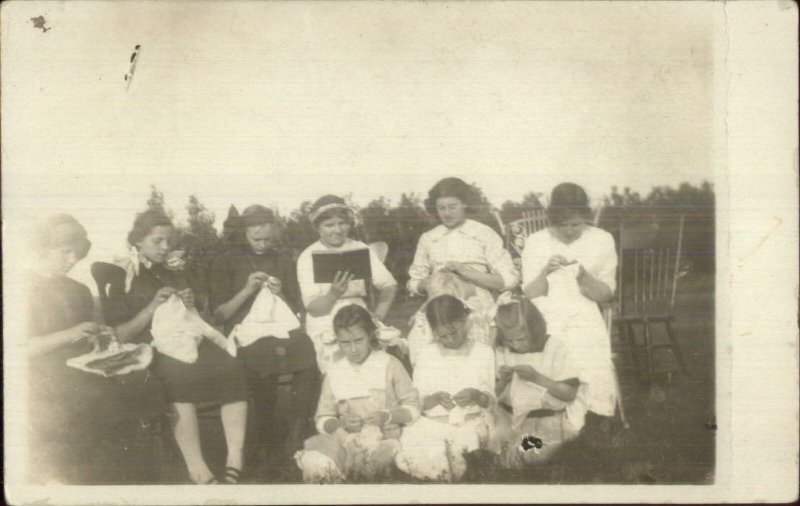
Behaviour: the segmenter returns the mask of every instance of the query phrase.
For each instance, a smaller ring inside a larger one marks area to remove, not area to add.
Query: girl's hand
[[[188,288],[177,292],[177,293],[187,308],[191,309],[195,307],[195,298],[192,289]]]
[[[455,403],[451,396],[448,392],[441,391],[432,395],[437,399],[437,403],[449,411],[455,407]]]
[[[548,261],[542,271],[545,275],[548,275],[554,271],[559,269],[563,266],[569,263],[569,262],[564,256],[560,255],[553,255]]]
[[[514,370],[522,380],[523,380],[539,384],[541,381],[542,375],[532,367],[528,365],[520,365],[514,367]]]
[[[347,432],[352,433],[360,432],[363,426],[363,420],[356,415],[351,415],[349,414],[344,416],[344,427]]]
[[[512,367],[505,365],[501,365],[498,370],[498,375],[501,380],[506,381],[510,380],[512,376],[514,371]]]
[[[69,343],[73,344],[83,340],[94,336],[98,334],[101,326],[94,322],[87,321],[78,324],[66,330],[65,335]]]
[[[354,279],[354,275],[346,271],[337,271],[334,278],[329,290],[329,293],[333,295],[337,300],[342,297],[344,293],[348,290],[349,282]]]
[[[374,425],[379,427],[383,427],[391,418],[391,414],[387,411],[376,411],[369,414],[364,420],[364,424]]]
[[[258,271],[250,274],[247,281],[245,287],[248,292],[253,293],[257,292],[270,277],[269,275],[263,272]]]
[[[163,287],[157,291],[150,304],[151,308],[154,309],[167,300],[172,294],[176,293],[175,289],[171,287]]]
[[[282,288],[282,284],[281,280],[270,275],[266,281],[267,286],[272,293],[276,295],[280,294]]]
[[[479,390],[472,388],[466,388],[461,391],[454,396],[453,399],[458,406],[462,407],[466,407],[472,405],[479,404],[482,396],[481,392]]]

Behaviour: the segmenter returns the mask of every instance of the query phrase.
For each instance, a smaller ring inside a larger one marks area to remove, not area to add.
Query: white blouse
[[[511,289],[519,283],[519,276],[509,253],[503,246],[502,238],[491,228],[468,218],[461,226],[451,229],[441,224],[420,236],[413,263],[409,269],[410,279],[406,288],[413,293],[418,293],[419,282],[429,277],[432,273],[441,269],[449,261],[465,263],[482,272],[497,273],[502,277],[505,289]]]
[[[494,352],[490,346],[476,341],[467,340],[465,346],[458,350],[450,350],[437,343],[432,343],[422,348],[417,358],[413,379],[419,393],[421,401],[427,396],[443,390],[453,397],[465,388],[474,388],[489,395],[494,399],[495,387],[495,359]],[[442,406],[436,406],[426,412],[427,416],[435,417],[449,414]],[[480,408],[472,405],[473,411],[479,412]]]
[[[552,256],[558,254],[562,255],[570,261],[575,260],[583,266],[586,271],[599,280],[608,285],[613,292],[616,287],[617,254],[613,236],[606,231],[592,226],[586,226],[581,236],[568,245],[556,238],[548,227],[529,236],[526,241],[525,248],[522,254],[522,264],[523,286],[526,286],[536,278]]]
[[[348,238],[342,246],[335,248],[325,245],[320,240],[311,245],[302,252],[297,261],[297,275],[303,303],[307,307],[309,303],[315,299],[328,293],[331,283],[315,283],[314,279],[312,255],[314,251],[349,251],[359,249],[369,249],[371,268],[372,283],[377,289],[382,289],[397,285],[396,280],[377,256],[367,245],[362,242]],[[312,337],[328,330],[332,330],[331,326],[333,317],[340,308],[352,304],[364,306],[367,293],[364,279],[350,282],[347,291],[338,300],[328,315],[316,317],[309,314],[306,318],[307,331]]]

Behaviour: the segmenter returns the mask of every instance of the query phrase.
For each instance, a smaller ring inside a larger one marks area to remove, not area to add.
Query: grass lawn
[[[475,483],[674,483],[698,484],[712,483],[714,478],[715,433],[714,342],[714,276],[689,275],[681,280],[677,301],[675,329],[687,359],[689,376],[677,372],[657,378],[651,387],[641,380],[629,362],[628,355],[621,349],[617,361],[626,412],[630,428],[624,429],[616,422],[609,427],[591,414],[579,438],[564,447],[555,459],[547,465],[516,472],[496,468],[488,455],[474,455],[464,481]],[[300,481],[300,472],[293,463],[267,459],[267,463],[249,473],[249,483],[296,483]],[[218,418],[203,422],[208,461],[221,463],[224,456],[224,444]],[[409,317],[419,305],[420,301],[400,301],[391,313],[389,323],[406,331]],[[674,360],[668,351],[656,355],[657,369]],[[398,471],[388,480],[392,482],[407,482],[413,479]],[[655,331],[656,342],[667,337]]]

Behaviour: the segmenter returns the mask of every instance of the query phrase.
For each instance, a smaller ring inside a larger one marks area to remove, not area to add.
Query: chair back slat
[[[547,226],[547,218],[544,209],[537,209],[530,211],[524,211],[522,217],[509,223],[504,227],[506,232],[506,246],[513,256],[520,256],[524,249],[526,240],[528,236],[541,230]]]
[[[634,316],[645,317],[673,315],[681,257],[683,224],[683,216],[681,219],[676,246],[670,247],[620,249],[618,298],[621,316]]]

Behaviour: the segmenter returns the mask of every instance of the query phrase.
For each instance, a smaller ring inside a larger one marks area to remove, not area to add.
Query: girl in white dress
[[[333,317],[340,308],[350,304],[356,304],[366,308],[367,287],[364,280],[354,280],[353,275],[347,272],[337,272],[332,283],[315,283],[314,278],[312,255],[314,251],[346,251],[370,248],[362,242],[351,239],[348,235],[354,222],[353,212],[342,198],[332,195],[326,195],[317,200],[313,205],[309,216],[312,226],[319,232],[320,239],[302,252],[297,261],[297,276],[304,305],[307,311],[306,320],[306,332],[311,338],[317,354],[317,362],[321,372],[325,373],[329,364],[340,357],[332,324]],[[374,252],[369,249],[371,268],[371,283],[378,291],[377,303],[373,313],[381,320],[384,320],[395,297],[397,284],[394,278]]]
[[[336,481],[359,476],[370,479],[378,478],[391,468],[399,446],[398,440],[404,425],[413,422],[420,414],[420,403],[418,394],[407,372],[399,361],[379,348],[379,327],[367,310],[358,305],[349,305],[338,311],[333,321],[338,347],[346,358],[331,364],[324,381],[315,419],[319,434],[307,440],[302,451],[295,457],[306,482]]]
[[[585,384],[590,410],[601,416],[614,416],[617,397],[609,334],[597,303],[612,299],[616,285],[617,254],[613,237],[607,232],[587,224],[591,214],[586,193],[581,187],[571,183],[564,183],[553,189],[547,213],[550,226],[528,237],[522,256],[523,284],[525,293],[542,313],[552,334],[558,336],[565,341],[578,365],[581,379]]]
[[[576,438],[585,422],[586,404],[580,381],[580,373],[566,344],[557,337],[549,335],[543,317],[525,296],[501,297],[495,320],[498,330],[498,345],[496,353],[498,407],[496,411],[497,437],[502,450],[500,464],[505,467],[517,468],[527,464],[543,463],[549,460],[565,442]]]
[[[404,431],[401,441],[402,447],[397,459],[398,468],[418,478],[447,481],[462,477],[467,468],[463,454],[486,446],[494,424],[491,412],[495,403],[495,379],[494,352],[488,345],[468,338],[466,324],[469,311],[459,299],[449,295],[442,295],[429,301],[426,306],[426,315],[432,326],[436,341],[424,347],[419,354],[414,372],[414,383],[419,392],[422,403],[423,416]]]
[[[470,308],[486,320],[490,321],[496,293],[514,288],[519,282],[519,276],[508,251],[504,249],[502,238],[492,229],[468,217],[479,203],[475,190],[459,178],[447,178],[440,181],[430,190],[426,205],[428,212],[436,215],[441,224],[420,236],[413,263],[409,269],[410,279],[406,288],[413,294],[431,295],[429,291],[432,275],[437,272],[450,272],[474,286],[475,294],[469,302]],[[424,320],[424,314],[419,312],[409,335],[410,356],[416,357],[419,348],[433,341],[428,323]],[[486,344],[494,347],[494,333],[488,324],[483,326],[482,336],[472,336]]]

